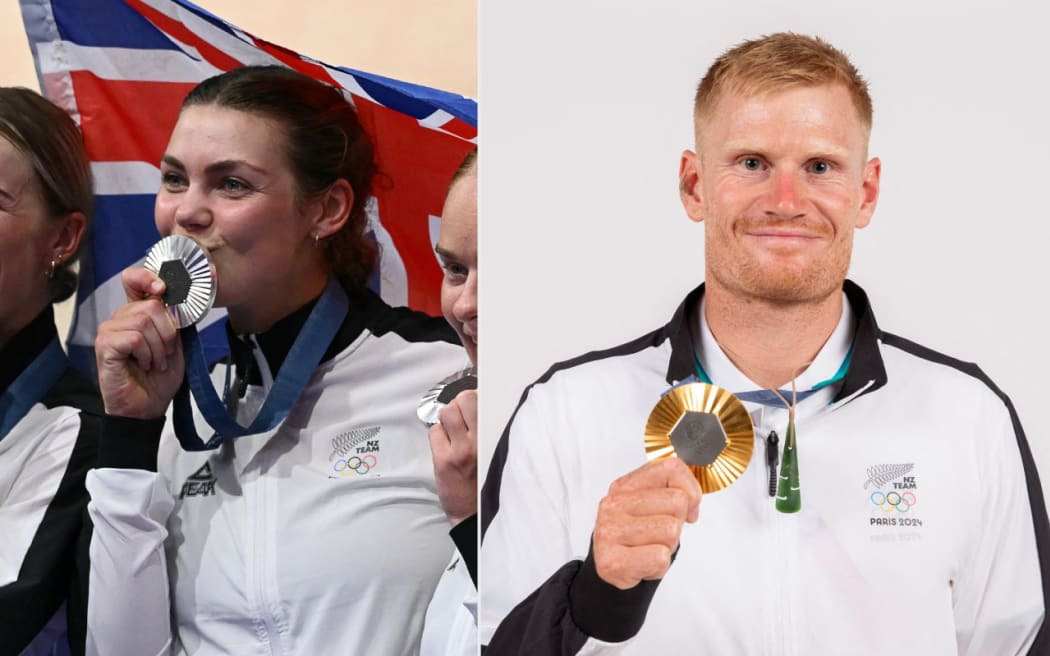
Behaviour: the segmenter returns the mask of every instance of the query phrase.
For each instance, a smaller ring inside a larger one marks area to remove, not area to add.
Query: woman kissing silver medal
[[[162,239],[153,245],[146,256],[143,267],[160,277],[165,282],[165,290],[162,300],[179,329],[195,324],[205,316],[212,307],[216,293],[216,282],[212,266],[206,251],[190,238],[179,235],[171,235]]]

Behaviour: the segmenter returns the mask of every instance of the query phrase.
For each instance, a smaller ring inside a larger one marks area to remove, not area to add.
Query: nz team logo
[[[329,478],[344,478],[376,474],[380,463],[380,444],[379,435],[381,428],[377,426],[355,429],[342,433],[332,439],[332,449],[329,456],[330,469],[328,474]]]
[[[870,514],[869,525],[887,527],[923,527],[923,521],[917,514],[920,510],[917,478],[914,472],[914,462],[901,464],[880,464],[867,467],[867,479],[864,484]]]

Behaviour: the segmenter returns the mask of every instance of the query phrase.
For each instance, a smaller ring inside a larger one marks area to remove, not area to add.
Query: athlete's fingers
[[[103,366],[111,364],[120,365],[131,359],[142,371],[148,372],[152,367],[153,357],[148,343],[141,331],[112,328],[104,334],[100,333],[95,345],[99,349],[101,362]]]
[[[455,398],[452,403],[458,407],[467,428],[471,435],[476,435],[477,421],[477,410],[478,394],[476,389],[474,390],[465,390],[459,393]]]
[[[689,501],[686,521],[693,522],[697,520],[702,493],[698,483],[686,464],[676,456],[664,459],[650,462],[614,481],[610,487],[610,495],[633,490],[668,487],[679,489],[687,494]]]
[[[164,345],[164,352],[169,356],[175,355],[178,349],[180,339],[177,326],[174,318],[160,300],[152,300],[145,303],[147,304],[149,316],[153,322],[154,326]]]
[[[454,400],[440,409],[438,415],[440,424],[443,426],[450,442],[454,443],[459,439],[465,439],[469,431],[459,406]]]
[[[128,301],[134,301],[162,296],[165,290],[164,281],[147,269],[141,268],[128,268],[123,271],[121,275],[122,284]]]
[[[451,443],[446,431],[442,424],[438,423],[430,427],[428,435],[433,458],[436,466],[447,461],[452,449]]]
[[[472,389],[459,394],[453,401],[440,410],[439,416],[443,427],[450,442],[452,451],[450,457],[455,459],[457,466],[463,467],[476,462],[477,447],[476,442],[476,395]]]
[[[110,329],[116,330],[139,331],[149,349],[149,355],[152,361],[149,366],[144,365],[141,359],[141,353],[136,353],[136,362],[145,370],[156,368],[164,372],[170,364],[169,359],[176,354],[178,336],[172,319],[160,301],[155,299],[127,303],[115,313],[109,324]]]
[[[623,516],[595,523],[594,539],[607,544],[633,547],[660,544],[674,551],[680,540],[683,519],[672,515],[649,515],[645,516]]]
[[[665,487],[636,490],[631,490],[609,495],[601,500],[599,509],[609,516],[627,516],[668,515],[676,517],[681,521],[686,521],[691,507],[691,499],[686,492],[676,487]]]

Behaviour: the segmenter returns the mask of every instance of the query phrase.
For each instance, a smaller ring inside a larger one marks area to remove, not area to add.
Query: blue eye
[[[165,189],[170,190],[180,189],[186,186],[186,179],[181,175],[170,171],[162,173],[162,185]]]
[[[811,164],[810,169],[813,173],[820,174],[824,174],[828,172],[831,167],[829,163],[825,161],[818,160]]]
[[[467,267],[454,263],[445,263],[441,266],[445,271],[446,277],[452,280],[465,280],[469,273]]]
[[[756,171],[761,170],[762,166],[762,162],[758,158],[754,157],[745,157],[741,162],[742,166],[746,169],[750,171]]]
[[[222,185],[224,191],[235,193],[243,192],[249,190],[248,185],[242,181],[236,178],[224,178]]]

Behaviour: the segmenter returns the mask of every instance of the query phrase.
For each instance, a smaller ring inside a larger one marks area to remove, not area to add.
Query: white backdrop
[[[486,0],[481,13],[479,86],[482,104],[481,231],[481,348],[483,459],[486,463],[523,388],[557,360],[627,341],[667,321],[682,296],[703,278],[703,227],[687,220],[678,200],[676,175],[680,150],[692,147],[691,99],[700,76],[721,51],[747,38],[784,30],[820,35],[848,53],[870,82],[875,108],[871,153],[883,161],[882,195],[871,226],[857,233],[851,277],[868,290],[881,327],[980,366],[1014,399],[1047,488],[1050,484],[1050,431],[1046,419],[1050,349],[1046,266],[1050,244],[1047,159],[1050,155],[1050,37],[1050,8],[1043,2],[1008,7],[952,2],[869,3],[751,0],[747,2],[660,2],[632,3]]]

